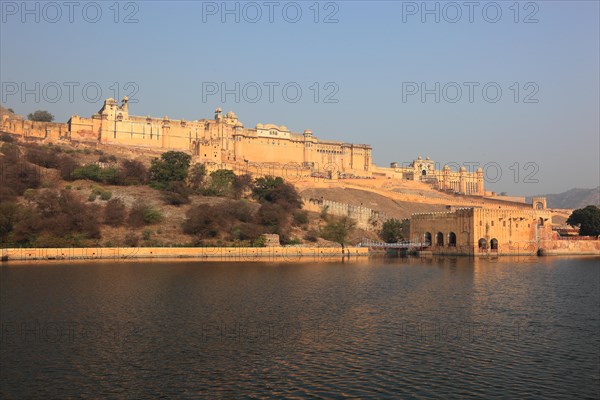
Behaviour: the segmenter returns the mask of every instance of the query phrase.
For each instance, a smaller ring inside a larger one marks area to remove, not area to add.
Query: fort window
[[[494,226],[494,221],[491,221],[491,226]]]
[[[481,250],[486,250],[487,248],[487,240],[484,238],[480,238],[478,242],[478,248]]]
[[[444,244],[444,235],[440,232],[439,231],[436,235],[436,245],[439,246],[443,246]]]
[[[498,249],[498,240],[494,238],[490,241],[490,247],[492,251],[497,251]]]
[[[426,245],[431,245],[432,241],[432,236],[430,232],[426,232],[424,236],[424,241]]]
[[[448,238],[448,246],[451,247],[456,247],[456,235],[454,232],[450,232]]]
[[[541,216],[538,221],[538,226],[544,226],[544,220]]]
[[[503,221],[503,227],[506,227],[506,221]]]

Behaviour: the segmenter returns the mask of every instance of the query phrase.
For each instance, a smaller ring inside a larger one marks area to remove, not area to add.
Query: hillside
[[[259,236],[266,233],[280,233],[283,244],[330,243],[323,239],[323,230],[326,225],[345,214],[346,205],[367,208],[367,216],[349,236],[349,243],[357,243],[364,237],[376,238],[382,222],[389,218],[408,219],[413,213],[446,211],[448,206],[471,207],[518,208],[529,209],[531,205],[494,197],[488,198],[461,195],[437,190],[420,181],[381,179],[348,179],[332,180],[310,177],[302,177],[285,182],[284,199],[257,198],[253,191],[257,181],[246,175],[237,175],[228,170],[206,171],[205,165],[191,163],[191,157],[183,153],[173,152],[188,158],[185,180],[152,181],[150,172],[154,159],[162,159],[167,154],[140,148],[126,148],[101,144],[22,142],[7,134],[1,134],[0,165],[3,171],[0,194],[3,203],[0,209],[0,239],[13,245],[45,247],[68,246],[148,246],[219,245],[236,246],[260,244]],[[318,208],[319,200],[341,203],[328,215]],[[563,223],[570,213],[566,210],[555,210],[555,223]],[[312,202],[302,211],[300,201],[287,204],[294,196]],[[195,167],[203,167],[200,181],[194,182]],[[377,221],[370,222],[369,212],[377,216]],[[356,220],[362,221],[363,213]]]
[[[541,196],[546,197],[548,207],[552,208],[575,209],[582,208],[588,205],[596,205],[600,206],[600,185],[599,187],[588,189],[575,188],[558,194],[550,194],[538,195]],[[531,196],[526,199],[531,202]]]
[[[324,228],[336,222],[336,218],[302,210],[299,195],[292,186],[282,180],[263,183],[245,176],[235,176],[232,171],[220,170],[209,173],[204,170],[197,176],[201,164],[186,166],[187,180],[153,180],[153,155],[143,151],[135,152],[108,146],[72,145],[68,143],[48,144],[16,141],[11,135],[1,134],[0,140],[0,243],[5,247],[103,247],[242,246],[265,246],[263,234],[278,233],[283,245],[336,245],[325,239]],[[357,243],[365,236],[375,238],[374,233],[356,229],[348,235],[346,243]],[[157,170],[162,173],[171,171],[163,166]],[[157,160],[164,163],[167,158],[161,157]],[[189,157],[183,153],[174,153],[178,156]]]

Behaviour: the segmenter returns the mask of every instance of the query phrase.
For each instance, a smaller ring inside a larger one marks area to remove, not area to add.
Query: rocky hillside
[[[202,164],[190,164],[191,157],[185,153],[167,152],[155,160],[148,154],[133,155],[130,151],[100,145],[92,146],[68,143],[50,144],[19,141],[11,135],[0,132],[0,244],[5,247],[37,247],[234,246],[265,246],[263,234],[278,234],[283,245],[331,245],[340,240],[334,235],[339,219],[330,215],[302,210],[300,197],[293,186],[280,178],[253,178],[247,175],[237,176],[230,169],[207,172]],[[374,233],[350,228],[344,243],[356,244],[365,236],[373,238]]]

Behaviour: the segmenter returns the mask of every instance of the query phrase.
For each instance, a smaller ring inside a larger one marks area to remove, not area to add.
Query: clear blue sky
[[[297,132],[310,128],[319,138],[372,144],[375,163],[387,166],[391,161],[408,162],[420,155],[444,163],[478,162],[487,166],[487,188],[516,195],[558,192],[574,187],[596,187],[600,181],[599,72],[599,3],[595,1],[549,1],[527,2],[476,2],[471,10],[461,2],[427,2],[428,15],[421,2],[375,1],[306,2],[227,2],[227,8],[239,11],[226,15],[223,2],[120,2],[118,16],[113,2],[80,2],[71,10],[62,3],[27,2],[28,14],[21,3],[2,1],[0,78],[3,104],[24,115],[36,109],[47,109],[63,122],[73,114],[88,116],[98,111],[104,98],[127,95],[139,102],[130,106],[131,114],[193,119],[211,118],[216,107],[235,111],[246,127],[261,123],[283,124]],[[233,89],[240,82],[239,103],[231,93],[222,101],[220,94],[210,94],[213,83]],[[268,81],[277,83],[270,103]],[[302,96],[294,103],[295,87],[302,88]],[[422,83],[433,92],[421,98]],[[435,82],[439,82],[439,103],[435,102]],[[22,97],[22,84],[40,97],[30,93]],[[69,81],[77,84],[69,100]],[[93,102],[98,86],[102,91],[101,99]],[[493,103],[498,86],[503,95]],[[258,98],[254,82],[263,89]],[[469,98],[469,84],[473,89],[472,103]],[[281,91],[289,83],[287,97]],[[498,166],[503,176],[495,177]],[[87,83],[87,97],[81,92]],[[59,95],[54,86],[63,87]]]

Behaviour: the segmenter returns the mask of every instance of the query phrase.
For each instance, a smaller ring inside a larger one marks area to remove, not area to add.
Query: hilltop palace
[[[106,99],[98,113],[86,118],[73,115],[66,124],[29,121],[0,107],[0,131],[21,136],[25,140],[52,142],[63,141],[112,145],[156,153],[173,150],[186,152],[192,156],[195,163],[205,163],[209,169],[227,168],[257,175],[274,175],[285,176],[289,167],[304,177],[314,176],[331,180],[342,179],[371,178],[420,181],[427,183],[438,189],[471,196],[481,196],[480,200],[471,199],[470,206],[463,208],[449,207],[450,211],[413,214],[410,225],[410,240],[427,244],[434,253],[449,254],[536,254],[541,250],[559,254],[573,252],[596,254],[600,253],[600,240],[589,241],[558,240],[552,229],[552,213],[546,207],[545,198],[534,198],[532,204],[513,198],[496,199],[484,190],[484,179],[481,167],[474,172],[462,167],[436,169],[434,161],[420,157],[403,167],[393,162],[389,167],[378,167],[372,163],[370,145],[320,140],[309,130],[299,133],[291,132],[287,127],[270,124],[258,124],[253,128],[246,128],[232,111],[225,114],[218,107],[213,118],[190,121],[129,115],[128,100],[126,96],[119,105],[113,98]],[[332,205],[331,211],[336,215],[353,215],[363,229],[373,229],[372,221],[383,218],[373,210],[341,203]]]
[[[220,108],[216,109],[214,119],[203,119],[192,121],[129,115],[128,100],[125,96],[120,105],[112,98],[106,99],[100,111],[89,118],[73,115],[66,124],[28,121],[11,113],[2,114],[1,127],[3,131],[21,135],[27,139],[66,140],[153,149],[159,151],[177,150],[191,154],[196,162],[218,165],[234,165],[270,164],[283,168],[292,164],[306,176],[319,175],[332,179],[345,178],[368,178],[379,177],[410,180],[421,180],[432,184],[435,188],[465,194],[485,196],[483,171],[468,172],[463,166],[456,172],[447,166],[437,171],[432,160],[419,158],[403,167],[393,162],[389,168],[375,166],[372,162],[372,147],[366,144],[356,144],[318,139],[309,129],[301,133],[291,132],[287,127],[270,124],[258,124],[253,128],[245,128],[232,111],[223,115]]]

